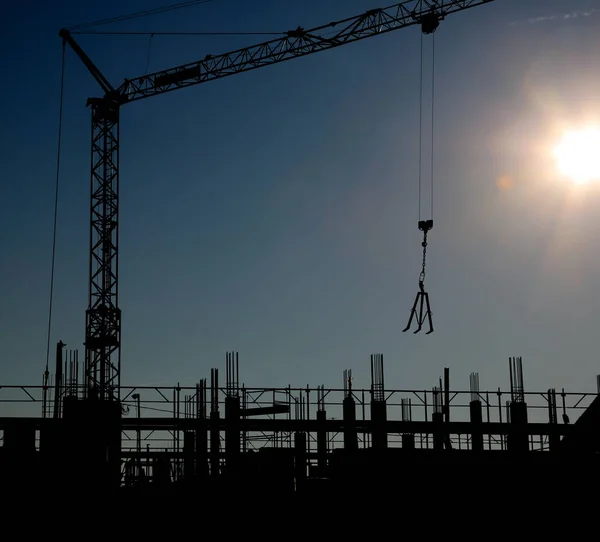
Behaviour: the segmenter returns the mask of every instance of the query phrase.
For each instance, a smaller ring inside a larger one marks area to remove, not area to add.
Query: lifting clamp
[[[410,313],[410,317],[407,325],[403,332],[410,330],[413,318],[417,320],[417,328],[414,333],[420,332],[427,318],[429,329],[426,334],[434,332],[432,320],[432,316],[429,299],[429,295],[425,290],[424,285],[426,262],[427,238],[428,232],[433,228],[433,220],[418,221],[418,229],[423,232],[423,240],[422,245],[423,249],[422,270],[419,277],[419,288],[412,308]],[[417,306],[419,307],[417,314]]]

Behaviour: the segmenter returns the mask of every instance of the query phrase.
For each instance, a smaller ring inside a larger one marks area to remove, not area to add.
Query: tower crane
[[[119,116],[121,107],[132,102],[327,50],[418,24],[424,34],[432,34],[447,15],[489,3],[495,0],[406,0],[386,8],[371,9],[362,14],[306,30],[300,27],[285,33],[283,37],[215,56],[209,55],[200,60],[157,72],[127,79],[118,87],[113,86],[82,49],[67,29],[61,29],[59,33],[64,45],[68,44],[98,83],[104,95],[87,99],[87,105],[91,110],[92,139],[91,154],[90,239],[88,307],[86,311],[85,350],[85,367],[86,389],[89,396],[105,401],[118,401],[120,389],[121,345],[121,311],[119,306],[118,275],[119,187]]]

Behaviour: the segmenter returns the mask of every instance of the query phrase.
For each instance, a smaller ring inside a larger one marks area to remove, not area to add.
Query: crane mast
[[[102,97],[88,99],[87,104],[91,109],[91,171],[89,281],[88,306],[86,311],[85,358],[86,391],[88,397],[106,401],[119,401],[121,358],[121,312],[119,306],[118,278],[119,174],[119,113],[122,105],[135,101],[305,56],[419,24],[423,32],[429,34],[435,31],[441,20],[453,13],[489,3],[495,0],[407,0],[386,8],[372,9],[360,15],[307,30],[300,28],[286,32],[283,37],[216,56],[208,55],[204,59],[165,70],[125,80],[118,88],[114,88],[76,42],[68,30],[61,30],[59,35],[74,51],[96,80],[104,93]]]

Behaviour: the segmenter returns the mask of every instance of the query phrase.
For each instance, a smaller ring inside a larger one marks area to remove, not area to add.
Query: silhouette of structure
[[[20,485],[60,484],[76,490],[160,493],[209,491],[212,496],[251,486],[253,495],[305,495],[356,492],[358,488],[373,490],[405,476],[407,469],[460,465],[485,469],[486,475],[503,465],[587,466],[587,475],[595,474],[600,456],[600,376],[598,394],[574,394],[550,389],[540,394],[524,391],[522,358],[509,358],[510,391],[481,392],[478,373],[471,374],[469,391],[451,391],[449,369],[432,390],[391,390],[385,388],[383,354],[370,356],[370,388],[356,388],[351,370],[344,371],[343,389],[307,388],[248,388],[240,384],[238,352],[226,352],[224,386],[220,385],[218,368],[211,369],[210,386],[204,378],[193,387],[122,387],[122,401],[101,401],[90,392],[76,353],[57,344],[56,372],[45,387],[1,387],[0,399],[4,407],[19,406],[19,416],[0,417],[3,445],[0,449],[0,478],[6,487],[12,481]],[[41,417],[30,409],[41,409]]]
[[[499,465],[586,465],[588,476],[597,469],[600,446],[600,395],[550,391],[528,394],[524,389],[522,360],[514,357],[509,360],[510,391],[481,392],[478,374],[470,374],[470,391],[451,391],[449,369],[432,390],[392,390],[385,387],[383,354],[371,355],[371,380],[369,389],[355,387],[351,369],[344,372],[343,389],[307,388],[249,388],[240,383],[238,352],[226,353],[225,387],[219,385],[219,369],[211,369],[209,386],[204,378],[192,387],[120,386],[121,314],[118,301],[119,115],[121,106],[134,101],[336,47],[413,25],[420,25],[423,33],[432,34],[446,15],[493,1],[489,0],[413,0],[306,31],[298,27],[283,38],[167,70],[126,80],[120,87],[113,87],[65,29],[60,33],[99,83],[104,96],[87,100],[92,112],[92,140],[90,282],[83,371],[76,351],[65,351],[65,343],[57,343],[55,375],[45,372],[42,386],[0,386],[0,402],[11,415],[1,416],[0,481],[6,489],[13,484],[30,489],[66,487],[74,494],[117,492],[167,493],[178,492],[208,495],[210,499],[252,486],[253,496],[355,494],[361,489],[374,493],[394,482],[400,483],[417,468],[463,465],[485,468],[488,475]],[[417,318],[420,327],[429,311]]]

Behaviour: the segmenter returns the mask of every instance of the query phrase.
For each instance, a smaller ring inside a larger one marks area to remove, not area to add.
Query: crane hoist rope
[[[429,327],[427,334],[434,332],[429,296],[425,289],[426,263],[428,242],[427,237],[433,226],[434,188],[434,167],[435,89],[435,31],[440,21],[434,18],[428,26],[422,24],[420,55],[420,86],[419,109],[419,154],[418,177],[418,229],[423,233],[421,270],[418,282],[419,289],[416,295],[415,300],[411,309],[408,323],[403,332],[408,331],[411,327],[413,320],[416,320],[417,327],[414,333],[419,333],[427,320]],[[423,220],[422,216],[423,158],[423,123],[424,87],[424,34],[432,34],[432,64],[431,87],[431,127],[430,182],[429,219]]]

